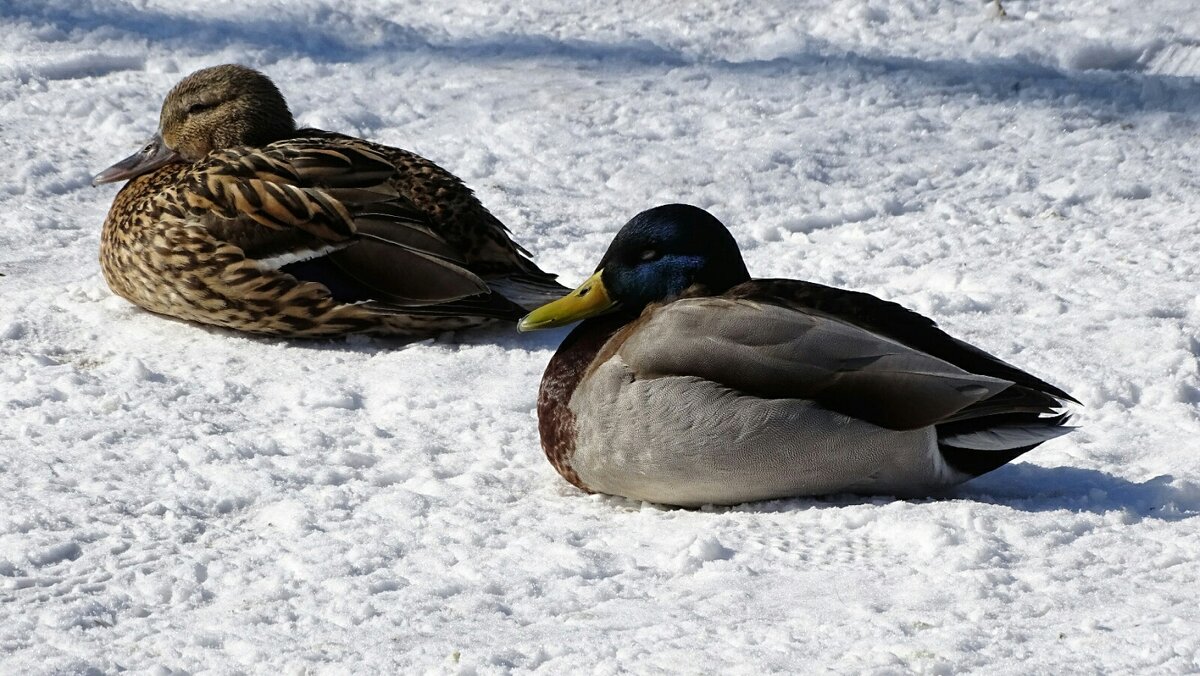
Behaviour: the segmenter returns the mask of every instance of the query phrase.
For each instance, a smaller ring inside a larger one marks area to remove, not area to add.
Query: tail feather
[[[367,308],[379,312],[400,315],[425,316],[458,316],[475,317],[517,321],[525,314],[524,309],[514,304],[500,294],[490,292],[449,302],[419,305],[402,305],[379,302],[373,302],[362,304]]]
[[[491,277],[485,275],[484,280],[494,292],[498,293],[517,305],[528,311],[560,298],[570,292],[569,288],[563,286],[554,280],[553,275],[538,276],[523,274],[508,274]]]
[[[1042,416],[1035,412],[1017,411],[953,421],[937,425],[938,447],[947,463],[955,469],[976,476],[994,470],[1044,442],[1067,434],[1076,428],[1066,425],[1070,417],[1069,412],[1051,416]]]
[[[938,439],[940,443],[962,449],[985,451],[1009,450],[1038,444],[1067,434],[1076,428],[1062,425],[1051,419],[1041,419],[1038,423],[1023,425],[1000,425],[976,431],[942,436]]]

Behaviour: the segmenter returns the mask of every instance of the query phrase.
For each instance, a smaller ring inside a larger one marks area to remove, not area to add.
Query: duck
[[[751,279],[735,238],[721,221],[700,207],[670,203],[640,212],[620,229],[592,275],[569,294],[526,315],[517,326],[523,332],[579,324],[563,340],[544,371],[536,403],[540,441],[547,459],[563,478],[583,491],[681,507],[728,505],[783,498],[840,494],[887,495],[904,498],[932,496],[999,467],[1041,444],[1069,432],[1067,403],[1079,403],[1064,391],[940,330],[932,320],[894,303],[863,293],[792,279]]]
[[[569,290],[540,268],[459,178],[427,159],[409,151],[334,132],[297,127],[286,100],[270,77],[245,65],[227,64],[198,70],[179,81],[164,98],[157,132],[139,151],[95,175],[93,185],[124,181],[109,210],[101,234],[100,261],[105,280],[114,293],[153,313],[222,328],[275,336],[305,338],[361,333],[421,337],[500,322],[510,322]]]

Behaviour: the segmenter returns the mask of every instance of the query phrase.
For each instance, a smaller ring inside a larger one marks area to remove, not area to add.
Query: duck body
[[[916,496],[937,493],[1002,465],[1039,444],[1069,431],[1058,409],[1071,398],[1066,393],[938,330],[931,320],[873,296],[794,280],[743,279],[718,293],[684,275],[685,291],[639,308],[638,304],[585,320],[565,340],[545,370],[538,398],[539,431],[546,456],[563,477],[584,490],[679,506],[738,503],[785,497],[847,493]],[[630,256],[619,235],[596,276],[582,286],[586,296],[620,297],[621,279],[603,271],[640,265],[629,262],[661,254],[670,244],[639,245]],[[651,218],[700,221],[692,207],[673,206]],[[525,326],[562,310],[532,312]],[[733,277],[747,276],[739,256]]]
[[[239,66],[223,66],[194,73],[175,87],[164,106],[162,129],[183,128],[175,134],[161,131],[146,149],[99,175],[98,183],[130,178],[114,200],[101,235],[101,266],[109,286],[121,296],[150,311],[200,323],[269,335],[315,337],[359,332],[418,336],[519,318],[524,311],[566,291],[539,268],[461,181],[430,161],[411,152],[317,129],[295,129],[281,96],[263,75]],[[227,139],[219,136],[226,127],[238,127],[240,118],[271,119],[286,118],[263,131],[261,121]],[[166,144],[188,149],[187,131],[194,117],[191,134],[204,139],[185,153]]]

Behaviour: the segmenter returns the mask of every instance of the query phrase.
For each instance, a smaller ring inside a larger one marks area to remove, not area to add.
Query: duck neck
[[[570,462],[575,450],[575,417],[568,405],[574,392],[609,339],[630,321],[630,317],[623,314],[612,314],[587,320],[578,325],[564,340],[547,366],[540,385],[537,406],[541,443],[548,460],[567,481],[584,490],[591,492],[571,467]]]

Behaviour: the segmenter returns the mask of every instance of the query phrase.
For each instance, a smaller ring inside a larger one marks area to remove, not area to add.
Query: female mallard
[[[117,294],[151,311],[207,324],[265,334],[305,337],[361,332],[418,335],[480,325],[499,319],[512,319],[568,290],[537,267],[459,179],[426,159],[409,152],[334,133],[296,127],[285,100],[269,78],[244,66],[226,65],[199,70],[180,81],[164,100],[158,132],[143,150],[96,175],[95,184],[131,179],[117,195],[104,225],[100,259],[107,282]]]
[[[545,453],[562,476],[584,490],[682,506],[737,503],[782,497],[847,492],[912,496],[931,493],[995,469],[1037,445],[1068,432],[1061,409],[1069,394],[937,329],[931,320],[874,296],[795,280],[750,278],[737,245],[725,226],[703,209],[679,204],[656,207],[636,216],[618,233],[594,274],[572,293],[529,314],[518,325],[523,332],[587,319],[567,337],[545,370],[538,398],[539,431]]]

